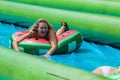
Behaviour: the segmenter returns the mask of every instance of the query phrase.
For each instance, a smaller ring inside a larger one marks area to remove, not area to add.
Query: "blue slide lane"
[[[70,54],[54,55],[51,56],[50,60],[52,60],[56,62],[64,64],[78,68],[92,72],[91,71],[94,69],[100,66],[106,65],[116,67],[120,66],[120,49],[115,48],[108,45],[97,44],[93,42],[91,42],[83,41],[82,45],[81,46],[77,52],[70,53]],[[25,30],[27,29],[22,27],[16,26],[15,26],[12,24],[8,24],[0,23],[0,46],[4,46],[5,47],[10,48],[9,39],[11,35],[17,31],[24,30]]]

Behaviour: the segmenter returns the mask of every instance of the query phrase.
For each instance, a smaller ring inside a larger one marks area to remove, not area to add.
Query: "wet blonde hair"
[[[30,32],[34,33],[35,31],[35,33],[38,32],[39,23],[46,23],[48,26],[48,33],[49,31],[49,30],[53,30],[54,32],[54,28],[53,27],[47,20],[43,19],[40,19],[36,21],[32,26],[29,31]]]
[[[50,30],[54,31],[54,30],[53,26],[46,20],[44,19],[40,19],[38,20],[33,24],[29,30],[29,32],[30,32],[35,35],[36,41],[38,39],[37,32],[38,34],[39,23],[46,23],[48,26],[48,31],[46,37],[47,41],[49,39],[48,36]]]

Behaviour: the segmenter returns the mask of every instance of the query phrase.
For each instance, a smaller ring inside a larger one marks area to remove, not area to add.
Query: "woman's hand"
[[[41,57],[48,58],[50,57],[50,54],[45,54]]]
[[[18,46],[19,42],[20,42],[25,39],[29,37],[29,36],[32,34],[28,32],[28,33],[25,34],[21,36],[12,42],[12,47],[13,45],[14,50],[19,51],[19,47]]]

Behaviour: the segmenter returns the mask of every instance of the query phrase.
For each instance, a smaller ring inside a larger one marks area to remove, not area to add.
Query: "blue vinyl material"
[[[91,42],[83,41],[83,42],[80,48],[75,52],[69,53],[69,54],[53,55],[50,57],[50,60],[60,63],[75,67],[76,68],[78,68],[92,72],[91,71],[94,69],[100,66],[106,65],[116,67],[120,66],[120,49],[115,48],[108,45],[97,44],[93,42]],[[17,31],[23,30],[27,30],[27,29],[22,27],[16,26],[15,26],[12,24],[8,24],[0,23],[0,46],[4,46],[5,47],[10,48],[9,39],[11,35]]]

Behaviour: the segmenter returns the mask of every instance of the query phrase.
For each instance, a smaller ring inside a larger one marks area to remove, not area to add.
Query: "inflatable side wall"
[[[12,1],[25,3],[37,5],[49,7],[62,9],[76,11],[86,12],[95,13],[103,14],[107,15],[120,16],[120,2],[117,1],[117,2],[114,0],[69,0],[71,1],[67,0],[58,0],[60,1],[56,0],[51,0],[53,1],[45,0],[36,0],[38,1],[30,0],[9,0],[7,1]]]
[[[0,11],[0,20],[4,22],[8,22],[13,23],[20,25],[27,26],[31,26],[37,19],[41,18],[41,17],[46,19],[50,21],[53,25],[56,24],[58,25],[59,24],[64,21],[65,21],[70,25],[70,29],[75,29],[81,32],[83,36],[83,38],[88,40],[97,42],[105,44],[109,44],[113,46],[119,47],[120,49],[120,18],[108,16],[93,14],[78,12],[68,11],[56,9],[49,8],[37,6],[32,5],[22,4],[14,2],[6,1],[0,1],[0,6],[1,4]],[[55,28],[58,28],[58,26],[55,26]],[[49,14],[51,15],[48,15]]]
[[[98,75],[85,71],[64,65],[49,61],[49,60],[44,59],[33,56],[25,53],[17,52],[13,50],[6,48],[0,47],[0,75],[2,75],[3,76],[5,80],[84,80],[82,79],[87,80],[110,80],[110,79],[103,77],[99,75]]]

